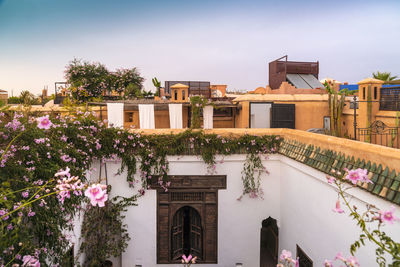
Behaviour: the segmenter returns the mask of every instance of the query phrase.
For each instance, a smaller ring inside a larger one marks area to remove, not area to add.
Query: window
[[[133,122],[133,112],[126,112],[125,115],[125,122]]]
[[[182,90],[182,100],[185,100],[185,90]]]
[[[366,94],[364,93],[366,93],[365,89],[367,88],[363,87],[363,100],[365,100]]]
[[[226,176],[175,176],[170,176],[171,186],[167,192],[160,188],[156,181],[152,181],[152,188],[157,190],[157,264],[180,264],[182,255],[191,254],[198,257],[198,263],[205,264],[217,264],[218,240],[218,189],[226,189]]]
[[[304,252],[298,245],[296,245],[297,255],[297,256],[299,259],[299,267],[313,267],[313,262]]]
[[[171,230],[171,256],[172,260],[180,260],[182,255],[191,255],[196,256],[199,261],[201,261],[203,253],[202,245],[203,233],[201,223],[201,218],[198,212],[193,208],[189,206],[184,206],[177,211],[174,216],[172,225]]]
[[[214,111],[213,116],[216,117],[232,117],[233,111],[232,113],[232,108],[230,107],[226,108],[215,108]]]
[[[376,101],[377,97],[377,87],[374,87],[374,98]]]
[[[174,90],[174,100],[177,100],[178,99],[177,94],[177,90]]]
[[[329,116],[324,116],[324,123],[323,121],[324,129],[326,129],[328,131],[330,131],[331,117]]]

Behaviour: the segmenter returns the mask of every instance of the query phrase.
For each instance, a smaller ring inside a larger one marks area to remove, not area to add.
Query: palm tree
[[[385,82],[394,80],[398,77],[396,76],[391,76],[391,73],[389,72],[380,72],[378,70],[376,74],[374,71],[373,76],[374,78],[380,80],[385,81]]]
[[[33,104],[34,100],[35,100],[35,96],[31,93],[29,91],[25,90],[20,93],[20,102],[23,104],[29,105]]]

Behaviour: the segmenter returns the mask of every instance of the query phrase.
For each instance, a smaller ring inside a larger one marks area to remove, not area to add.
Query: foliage
[[[157,90],[156,89],[156,94],[154,95],[159,96],[160,96],[160,94],[161,82],[159,81],[158,80],[155,76],[153,79],[152,77],[152,82],[154,86],[155,86]]]
[[[34,255],[46,266],[45,261],[49,264],[57,262],[66,252],[70,246],[65,232],[72,229],[71,219],[77,211],[82,199],[81,197],[66,199],[62,206],[55,193],[42,200],[50,184],[54,185],[54,173],[69,166],[73,175],[78,176],[84,181],[86,177],[85,173],[90,166],[96,152],[95,139],[92,129],[97,126],[88,114],[77,121],[69,118],[63,119],[58,119],[53,118],[54,126],[49,129],[39,129],[36,125],[36,120],[31,117],[25,117],[19,114],[2,114],[0,127],[2,137],[0,143],[2,156],[0,166],[0,210],[4,213],[11,211],[17,211],[1,219],[1,234],[0,247],[1,251],[7,251],[2,257],[2,261],[7,263],[11,260],[20,260],[20,255]],[[26,205],[32,198],[38,198],[39,201]]]
[[[74,59],[67,67],[65,71],[65,76],[67,83],[71,84],[71,96],[79,102],[85,102],[89,101],[93,98],[101,96],[102,92],[110,88],[110,80],[109,73],[105,66],[99,63],[81,62],[80,60]]]
[[[190,128],[195,129],[200,128],[201,124],[201,111],[208,103],[209,105],[209,100],[203,96],[199,95],[197,96],[192,96],[190,97],[191,107],[191,124]]]
[[[330,130],[332,135],[340,137],[341,135],[341,119],[342,111],[344,106],[345,98],[345,91],[342,90],[340,93],[340,98],[339,100],[338,94],[334,89],[333,90],[329,84],[330,83],[325,82],[324,85],[328,94],[328,103],[330,112],[331,124]]]
[[[133,69],[119,69],[114,73],[109,73],[110,78],[112,76],[114,81],[111,88],[108,90],[112,89],[118,93],[120,94],[124,93],[128,86],[135,88],[135,90],[134,91],[130,90],[130,96],[132,97],[141,95],[141,91],[143,87],[144,78],[140,76],[139,71],[135,68],[131,68]],[[136,92],[133,95],[132,92]]]
[[[327,176],[328,182],[336,186],[338,193],[338,199],[334,211],[338,213],[344,213],[345,211],[341,209],[340,202],[344,203],[349,212],[349,216],[354,220],[361,229],[361,233],[358,240],[355,241],[350,247],[350,252],[353,257],[355,252],[368,241],[376,246],[376,260],[379,266],[386,266],[386,259],[385,254],[388,254],[392,256],[392,262],[389,266],[400,266],[400,243],[393,240],[384,232],[383,227],[386,223],[392,223],[398,219],[393,214],[393,210],[389,211],[382,211],[373,205],[367,204],[365,212],[361,212],[357,206],[350,204],[350,197],[347,191],[355,187],[358,182],[372,183],[368,176],[368,171],[362,169],[350,170],[344,169],[347,173],[343,174],[338,171],[332,170],[332,176]],[[352,185],[348,185],[350,181]],[[346,265],[347,266],[354,266],[352,265]],[[338,255],[336,258],[340,258]]]
[[[20,98],[16,96],[11,96],[13,97],[9,97],[8,100],[8,104],[20,104],[21,102],[20,103]]]
[[[43,266],[58,264],[71,247],[68,233],[74,227],[73,218],[83,209],[83,197],[66,198],[62,205],[56,194],[46,195],[48,186],[54,186],[54,174],[63,169],[70,168],[71,175],[80,177],[82,182],[86,182],[86,173],[94,160],[99,160],[103,163],[108,159],[120,158],[122,162],[120,172],[126,170],[128,183],[132,186],[140,184],[139,194],[133,194],[129,197],[113,201],[102,213],[104,217],[103,226],[95,233],[90,232],[90,226],[95,218],[99,218],[95,208],[91,208],[86,216],[87,224],[83,224],[83,233],[87,238],[82,244],[81,252],[88,254],[94,253],[93,262],[103,258],[110,254],[119,255],[126,247],[126,226],[121,224],[124,210],[128,205],[133,205],[137,197],[143,194],[154,182],[165,189],[169,187],[167,155],[183,155],[192,153],[200,155],[211,171],[216,169],[216,154],[227,155],[235,153],[251,153],[255,155],[262,153],[274,153],[283,139],[273,136],[256,136],[224,137],[212,134],[205,134],[201,131],[186,131],[177,135],[152,135],[146,136],[115,128],[107,128],[104,123],[99,121],[89,112],[82,112],[75,106],[75,113],[65,117],[50,117],[46,128],[38,128],[37,119],[28,114],[24,116],[14,112],[0,113],[0,145],[3,155],[0,159],[0,210],[3,215],[14,209],[15,204],[19,209],[1,220],[0,250],[5,251],[1,259],[2,263],[21,263],[21,255],[35,255]],[[251,180],[259,167],[247,168],[246,173],[248,185],[243,193],[259,192],[259,182]],[[100,246],[93,234],[107,236],[111,239]],[[255,157],[248,157],[247,165],[252,161]],[[28,202],[37,197],[38,201]],[[114,229],[109,234],[107,229]]]
[[[349,96],[354,95],[360,91],[358,90],[354,90],[350,91],[348,88],[344,88],[342,89],[338,92],[342,94],[343,92],[345,96]]]
[[[118,93],[120,97],[128,98],[141,97],[148,94],[148,92],[143,92],[143,86],[144,78],[140,76],[139,72],[136,68],[128,69],[119,69],[115,72],[110,72],[103,64],[97,63],[92,63],[75,59],[66,67],[65,73],[65,77],[68,83],[71,84],[71,96],[79,103],[90,101],[96,98],[101,98],[103,93],[107,91],[110,92],[114,92]]]
[[[377,71],[376,74],[374,71],[373,76],[373,78],[387,82],[387,81],[391,81],[397,79],[397,76],[391,76],[391,73],[389,72],[381,72]]]
[[[33,94],[26,90],[25,90],[21,92],[19,97],[9,97],[8,100],[8,104],[17,104],[32,105],[36,105],[40,104],[41,101]]]
[[[117,257],[127,248],[130,238],[128,234],[127,225],[123,223],[124,215],[127,207],[133,205],[136,200],[136,198],[128,200],[123,199],[122,202],[117,196],[110,201],[107,202],[106,206],[101,208],[99,207],[88,206],[85,212],[83,220],[80,238],[82,242],[78,253],[84,253],[85,257],[83,266],[91,266],[95,267],[100,266],[109,258],[112,256]]]

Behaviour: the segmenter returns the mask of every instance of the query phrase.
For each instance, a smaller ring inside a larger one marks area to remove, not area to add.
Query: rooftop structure
[[[323,88],[323,85],[318,81],[319,67],[319,62],[304,62],[288,61],[288,57],[287,55],[280,58],[269,63],[269,85],[271,89],[278,89],[282,83],[287,81],[297,88],[302,89],[310,89]]]

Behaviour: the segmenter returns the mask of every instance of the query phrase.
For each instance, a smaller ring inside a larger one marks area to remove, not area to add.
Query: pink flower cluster
[[[85,190],[85,196],[89,198],[90,200],[91,205],[94,206],[98,205],[99,207],[103,207],[105,206],[105,202],[108,200],[107,187],[106,185],[98,184],[94,184]]]
[[[25,267],[25,266],[28,267],[40,267],[40,263],[38,259],[36,257],[29,255],[25,255],[22,260],[23,262],[22,266]]]
[[[359,267],[360,265],[357,258],[353,256],[347,257],[349,258],[344,258],[341,252],[338,252],[334,260],[339,260],[343,262],[346,266],[353,267]],[[331,260],[325,260],[324,265],[324,267],[333,267],[333,264]]]
[[[354,170],[350,170],[344,169],[346,170],[348,174],[345,177],[345,179],[350,181],[354,184],[358,184],[356,183],[360,181],[363,182],[372,183],[372,182],[368,177],[368,171],[367,169],[363,169],[359,168]]]
[[[56,189],[58,198],[61,203],[64,203],[65,198],[70,198],[70,196],[71,190],[75,195],[79,196],[82,195],[82,191],[85,187],[86,185],[82,183],[80,179],[78,177],[74,176],[71,177],[69,172],[70,170],[67,166],[66,170],[62,170],[54,175],[57,177],[61,176],[64,178],[59,179],[55,188]]]
[[[197,259],[197,257],[192,257],[194,256],[190,255],[186,257],[186,255],[182,255],[182,259],[181,261],[184,265],[185,266],[189,267],[191,264],[195,264]]]
[[[280,262],[277,266],[278,267],[289,266],[291,267],[293,263],[295,267],[299,267],[299,261],[298,257],[295,261],[292,257],[292,253],[291,252],[286,250],[282,250],[282,252],[279,259],[280,259],[281,264]]]

